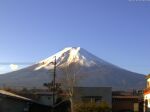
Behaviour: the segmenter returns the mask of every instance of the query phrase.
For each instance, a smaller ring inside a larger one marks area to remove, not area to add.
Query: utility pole
[[[56,60],[56,56],[53,58],[55,58],[54,61],[54,67],[53,80],[53,106],[55,103],[55,98],[56,86],[56,63],[57,65]]]
[[[50,64],[54,65],[53,72],[53,78],[51,82],[49,83],[44,83],[43,85],[49,89],[51,92],[52,90],[52,99],[53,103],[52,101],[54,107],[55,103],[56,97],[55,99],[56,93],[60,90],[62,90],[60,88],[61,84],[60,83],[56,83],[56,69],[57,65],[56,67],[57,63],[56,56],[54,58],[54,61],[50,63]],[[54,108],[53,107],[52,112],[54,112]]]

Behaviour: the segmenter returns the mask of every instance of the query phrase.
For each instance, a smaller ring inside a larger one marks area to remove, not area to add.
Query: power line
[[[36,62],[0,62],[0,65],[8,65],[12,64],[23,65],[29,65],[36,64]]]

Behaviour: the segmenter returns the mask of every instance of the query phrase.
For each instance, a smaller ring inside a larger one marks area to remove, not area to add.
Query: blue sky
[[[48,57],[57,52],[65,47],[72,46],[79,46],[89,51],[99,57],[107,61],[124,68],[136,72],[146,74],[150,72],[150,29],[150,2],[146,1],[126,0],[1,0],[0,3],[0,69],[0,73],[10,71],[10,64],[18,64],[20,68],[31,64],[40,60]]]

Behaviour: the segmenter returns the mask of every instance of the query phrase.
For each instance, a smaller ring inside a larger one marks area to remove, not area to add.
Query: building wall
[[[42,104],[49,106],[49,105],[53,105],[53,99],[51,95],[40,95],[38,101],[39,102]]]
[[[147,101],[147,107],[150,108],[150,94],[145,94],[144,97],[144,101]]]
[[[149,88],[150,86],[150,78],[148,78],[147,81],[147,88]]]
[[[25,102],[20,101],[16,100],[6,97],[0,97],[0,112],[24,112],[24,110],[28,108],[28,104]]]
[[[118,99],[114,98],[113,97],[112,104],[112,111],[115,112],[120,112],[124,110],[131,110],[135,112],[140,112],[139,110],[139,106],[138,97],[137,99],[133,98],[126,99],[122,98],[116,98]]]
[[[148,75],[147,78],[147,86],[145,90],[144,91],[144,112],[150,112],[150,75]]]
[[[112,88],[110,87],[75,87],[74,90],[74,97],[73,97],[75,101],[83,101],[83,98],[90,98],[88,99],[96,97],[100,98],[101,96],[101,101],[103,101],[107,103],[111,108],[112,104]]]
[[[33,103],[34,104],[30,105],[30,107],[29,112],[53,112],[53,110],[51,106],[47,106]]]
[[[133,110],[133,104],[130,102],[117,102],[112,104],[113,110],[113,112],[117,112],[123,110],[127,110],[125,109],[129,110]]]

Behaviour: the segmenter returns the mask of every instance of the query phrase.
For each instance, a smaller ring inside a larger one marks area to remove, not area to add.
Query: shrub
[[[111,112],[111,110],[109,106],[104,102],[99,103],[91,102],[83,102],[85,103],[81,102],[83,103],[79,102],[75,104],[74,105],[74,112]]]

